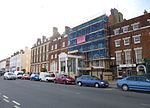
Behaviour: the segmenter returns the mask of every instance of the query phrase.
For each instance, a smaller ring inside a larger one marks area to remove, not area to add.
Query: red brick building
[[[69,27],[66,26],[65,28],[65,32],[62,34],[59,33],[57,28],[55,27],[53,27],[53,34],[50,38],[46,38],[46,36],[43,36],[42,39],[38,38],[36,43],[35,43],[31,49],[31,72],[37,72],[35,73],[41,72],[42,67],[43,68],[47,70],[49,72],[56,72],[58,71],[58,67],[59,63],[58,60],[58,56],[61,52],[65,52],[67,53],[68,36],[67,34],[69,30]]]
[[[65,32],[61,35],[59,33],[57,28],[55,26],[53,29],[53,35],[54,36],[50,37],[49,48],[49,66],[48,70],[51,72],[58,72],[59,66],[59,59],[58,55],[63,52],[67,53],[68,49],[67,51],[68,47],[68,35],[67,35],[70,28],[66,26],[65,28]]]
[[[128,20],[125,20],[119,23],[109,26],[109,38],[108,36],[109,41],[110,57],[114,59],[111,60],[113,61],[111,64],[112,68],[115,67],[116,67],[116,71],[115,69],[114,74],[117,77],[121,77],[124,75],[130,75],[137,74],[150,73],[149,67],[150,55],[150,13],[143,13],[145,14]]]

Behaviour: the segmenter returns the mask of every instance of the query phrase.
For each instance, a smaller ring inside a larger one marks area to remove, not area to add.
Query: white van
[[[15,71],[14,74],[18,77],[16,78],[21,79],[24,73],[23,71]]]
[[[55,78],[55,75],[52,73],[44,72],[40,72],[39,79],[40,77],[40,81],[48,81],[46,82],[51,81],[53,82]]]

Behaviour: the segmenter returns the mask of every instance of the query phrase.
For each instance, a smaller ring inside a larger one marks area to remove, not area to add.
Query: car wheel
[[[79,85],[77,86],[82,86],[82,82],[79,81],[77,84]]]
[[[129,88],[128,85],[124,84],[123,86],[122,84],[122,90],[124,91],[128,91]]]
[[[97,88],[99,88],[99,84],[97,83],[96,83],[93,85]]]

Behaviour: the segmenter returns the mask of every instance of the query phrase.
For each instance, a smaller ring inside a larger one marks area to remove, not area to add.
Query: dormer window
[[[114,29],[114,35],[118,35],[119,33],[120,28],[116,28],[118,29]]]
[[[68,35],[63,36],[66,37],[68,37]]]
[[[123,33],[129,32],[128,31],[129,25],[127,26],[122,27],[123,31]]]
[[[139,23],[135,23],[131,25],[133,28],[133,30],[135,30],[139,29],[139,24],[141,23],[137,22]]]
[[[58,37],[58,40],[62,39],[60,38],[62,37]]]

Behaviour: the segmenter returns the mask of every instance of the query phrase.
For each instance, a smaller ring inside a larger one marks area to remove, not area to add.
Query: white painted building
[[[1,60],[0,63],[0,70],[5,70],[6,66],[6,60],[4,59],[5,60]]]
[[[17,56],[15,54],[11,56],[10,59],[10,67],[9,71],[15,71],[16,70],[17,60]]]

